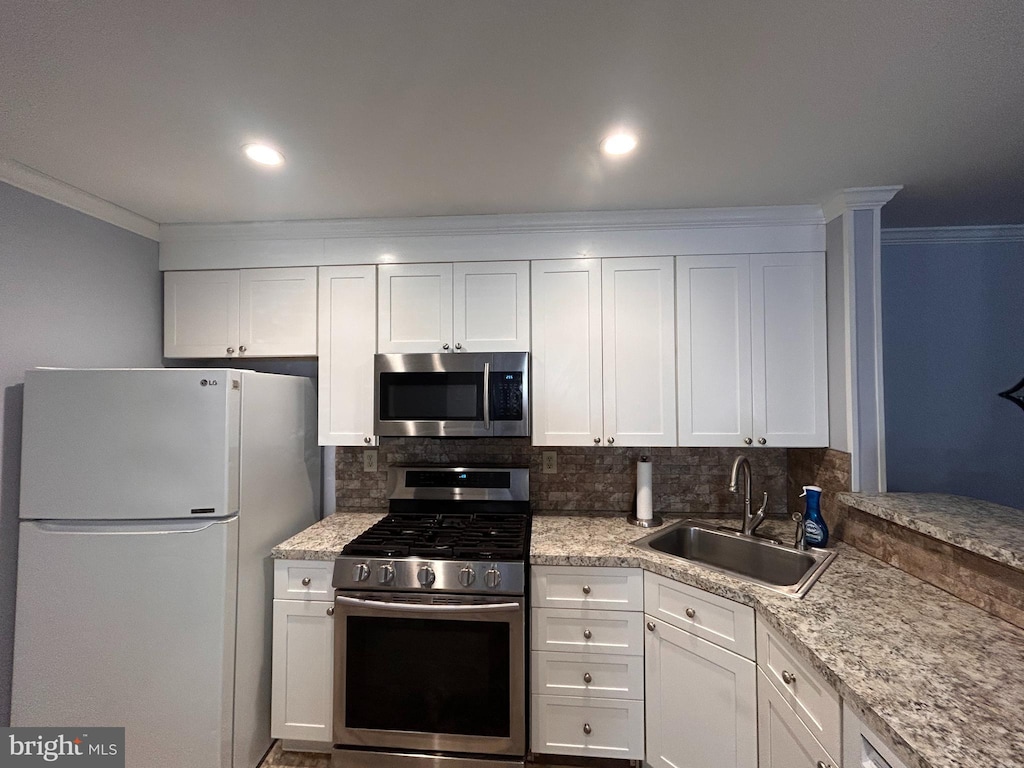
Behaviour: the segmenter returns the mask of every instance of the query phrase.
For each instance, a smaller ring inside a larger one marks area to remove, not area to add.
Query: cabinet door
[[[674,269],[672,257],[604,259],[602,265],[603,357],[603,406],[604,435],[607,442],[619,446],[675,446],[676,440]]]
[[[807,729],[768,679],[759,671],[758,676],[758,696],[759,768],[838,768],[839,763],[833,760]]]
[[[454,350],[459,351],[484,352],[506,352],[529,351],[530,325],[529,306],[529,262],[510,262],[458,263],[453,265],[453,326]]]
[[[645,688],[646,694],[647,762],[655,768],[757,768],[757,723],[755,666],[753,662],[649,616],[655,628],[646,632]]]
[[[378,266],[378,351],[382,353],[396,353],[417,352],[438,353],[452,348],[452,264],[397,264]]]
[[[332,740],[333,674],[333,617],[328,612],[334,603],[315,601],[273,600],[273,617],[272,686],[271,711],[271,737],[329,744]]]
[[[797,253],[750,256],[752,335],[753,436],[757,443],[771,447],[819,447],[828,445],[827,371],[824,253]]]
[[[249,357],[316,356],[317,334],[317,276],[315,267],[294,268],[243,269],[239,273],[239,355]]]
[[[376,272],[372,265],[340,267],[322,267],[319,272],[319,311],[318,442],[322,445],[367,445],[377,443],[373,433],[373,359],[375,347],[376,291]]]
[[[749,256],[690,256],[677,258],[677,315],[679,446],[741,446],[752,436],[750,294]]]
[[[532,354],[533,444],[554,446],[591,445],[602,443],[601,284],[600,261],[595,259],[535,261],[531,266]]]
[[[174,358],[223,358],[235,355],[238,347],[239,273],[235,270],[216,270],[188,272],[164,272],[164,356]]]

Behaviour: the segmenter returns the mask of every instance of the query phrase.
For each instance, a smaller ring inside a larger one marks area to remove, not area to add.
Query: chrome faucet
[[[751,513],[751,498],[752,490],[751,469],[748,459],[741,455],[736,458],[733,462],[728,490],[736,494],[739,490],[739,469],[743,468],[744,474],[743,491],[744,495],[743,520],[741,532],[745,535],[752,536],[757,527],[764,521],[768,499],[768,493],[764,492],[761,506],[756,513]]]

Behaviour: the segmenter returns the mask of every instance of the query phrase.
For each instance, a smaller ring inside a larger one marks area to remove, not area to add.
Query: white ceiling
[[[23,165],[160,223],[677,208],[814,203],[843,187],[904,184],[905,188],[883,211],[885,226],[1024,223],[1024,2],[1018,0],[310,0],[284,2],[4,0],[0,36],[0,159]],[[613,161],[600,155],[597,144],[607,129],[621,122],[635,127],[642,143],[633,157]],[[254,168],[240,153],[240,144],[258,137],[278,145],[288,160],[283,170]]]

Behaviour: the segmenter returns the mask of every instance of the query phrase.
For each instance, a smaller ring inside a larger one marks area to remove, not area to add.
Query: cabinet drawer
[[[758,671],[758,765],[763,768],[836,768],[840,765],[810,732],[779,692],[765,677],[762,669]],[[850,768],[861,765],[857,763]]]
[[[309,600],[324,600],[333,602],[333,592],[332,581],[334,561],[290,560],[274,559],[274,597],[278,599]]]
[[[640,656],[627,656],[608,654],[549,652],[534,652],[531,657],[531,691],[535,694],[642,700],[644,692],[644,658]]]
[[[833,755],[841,754],[841,702],[839,696],[817,671],[795,653],[792,649],[775,631],[762,621],[757,625],[757,662],[766,678],[771,682],[822,746]]]
[[[644,590],[645,612],[650,615],[751,660],[755,659],[755,643],[754,612],[752,608],[648,572],[644,574]]]
[[[531,596],[533,606],[544,608],[583,608],[601,610],[643,610],[643,572],[636,568],[546,566],[534,566],[531,570]]]
[[[565,609],[536,609],[532,609],[532,649],[536,651],[553,651],[631,655],[643,655],[643,613],[616,611],[589,611]]]
[[[641,759],[644,755],[644,706],[642,701],[633,701],[555,696],[532,696],[533,708],[531,730],[531,750],[536,753],[573,755],[627,759]]]

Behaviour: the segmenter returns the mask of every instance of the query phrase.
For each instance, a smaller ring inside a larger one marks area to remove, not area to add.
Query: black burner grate
[[[452,514],[422,515],[393,512],[344,547],[342,554],[373,557],[416,557],[439,560],[448,559],[483,560],[522,560],[524,556],[529,527],[529,517],[524,515],[480,514]]]

